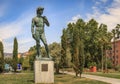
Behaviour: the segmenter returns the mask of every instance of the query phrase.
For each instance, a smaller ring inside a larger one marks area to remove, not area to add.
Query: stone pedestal
[[[36,60],[34,63],[34,76],[35,80],[34,78],[35,82],[36,83],[54,83],[54,62],[50,60]]]

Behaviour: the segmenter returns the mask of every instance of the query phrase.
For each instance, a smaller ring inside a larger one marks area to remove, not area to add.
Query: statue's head
[[[44,8],[42,7],[38,7],[36,11],[38,16],[41,16],[43,13]]]

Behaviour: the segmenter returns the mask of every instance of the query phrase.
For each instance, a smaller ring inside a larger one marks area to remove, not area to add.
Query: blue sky
[[[31,46],[35,45],[35,40],[33,40],[31,33],[31,22],[32,18],[36,16],[36,8],[40,6],[44,7],[45,8],[44,11],[43,16],[46,16],[48,19],[50,23],[50,27],[45,27],[45,32],[48,44],[52,43],[53,42],[60,42],[60,38],[62,34],[62,29],[66,27],[69,22],[74,23],[76,22],[78,18],[82,18],[83,20],[87,22],[88,21],[92,18],[96,19],[99,23],[105,23],[108,27],[109,31],[110,30],[115,27],[116,24],[120,23],[120,0],[0,0],[0,38],[2,41],[4,45],[4,51],[12,53],[13,47],[13,43],[14,37],[17,37],[19,49],[18,48],[19,52],[26,52]]]

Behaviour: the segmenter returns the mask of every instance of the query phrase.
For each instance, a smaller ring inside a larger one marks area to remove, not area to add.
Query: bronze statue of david
[[[51,56],[50,56],[48,47],[47,42],[45,37],[44,28],[45,25],[49,27],[50,25],[48,21],[46,16],[42,16],[44,8],[42,7],[38,7],[36,11],[37,14],[38,15],[33,18],[32,19],[32,23],[31,28],[32,36],[35,40],[36,42],[37,54],[36,59],[41,59],[42,58],[40,49],[41,45],[40,44],[40,39],[42,41],[45,47],[45,49],[47,54],[47,58],[51,58]]]

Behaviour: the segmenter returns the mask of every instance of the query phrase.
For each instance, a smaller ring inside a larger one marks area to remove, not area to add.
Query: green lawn
[[[119,72],[115,73],[107,73],[97,72],[93,73],[95,72],[85,72],[85,74],[95,75],[100,76],[108,77],[111,78],[115,78],[120,79],[120,73]]]
[[[0,84],[34,84],[34,74],[32,73],[22,73],[24,74],[21,73],[19,74],[0,74]],[[58,74],[60,75],[55,75],[55,83],[53,84],[109,84],[107,83],[106,83],[98,81],[85,78],[80,78],[82,79],[78,78],[73,77],[75,76],[68,75]]]
[[[0,74],[0,84],[34,84],[33,81],[34,83],[33,78],[33,74],[31,73],[27,74],[29,73],[23,74],[19,73],[21,74]]]
[[[81,80],[78,76],[77,78],[73,76],[69,75],[65,75],[61,74],[62,75],[55,75],[55,84],[108,84],[108,83],[103,82],[90,79],[86,78],[81,78]]]

